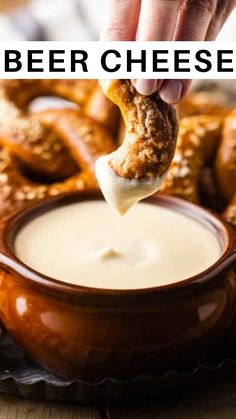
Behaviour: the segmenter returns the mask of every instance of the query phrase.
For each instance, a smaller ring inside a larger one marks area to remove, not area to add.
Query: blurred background
[[[103,14],[104,0],[0,0],[0,41],[31,40],[75,41],[83,40],[97,40],[99,37],[99,32]],[[227,22],[220,34],[217,40],[230,41],[236,40],[236,9]]]
[[[76,41],[79,40],[97,40],[99,37],[99,32],[101,23],[104,0],[16,0],[0,0],[0,40],[5,41],[28,40]]]

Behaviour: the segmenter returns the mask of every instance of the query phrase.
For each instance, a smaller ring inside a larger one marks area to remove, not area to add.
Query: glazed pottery
[[[236,234],[235,229],[221,219],[202,209],[177,198],[161,195],[146,200],[154,205],[160,205],[182,213],[196,220],[212,231],[218,237],[222,255],[214,265],[200,274],[171,285],[135,290],[114,290],[90,288],[60,282],[34,271],[22,263],[16,256],[14,250],[14,240],[19,230],[31,219],[53,208],[75,202],[86,200],[102,199],[100,195],[91,193],[73,193],[65,196],[55,197],[17,213],[2,221],[0,228],[0,318],[5,328],[18,345],[22,348],[40,365],[63,377],[97,380],[108,376],[126,378],[131,378],[143,373],[152,375],[171,369],[201,361],[204,357],[232,327],[235,315],[236,277],[234,270],[236,263]]]

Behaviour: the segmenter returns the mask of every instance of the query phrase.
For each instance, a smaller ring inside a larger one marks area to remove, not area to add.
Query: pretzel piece
[[[114,147],[114,143],[110,135],[107,130],[94,121],[76,111],[70,110],[44,111],[38,115],[39,120],[43,121],[50,129],[53,128],[64,145],[72,155],[77,164],[77,172],[73,175],[60,182],[46,183],[41,180],[35,182],[24,174],[14,160],[6,147],[0,147],[0,215],[3,216],[16,209],[49,196],[53,196],[70,191],[94,189],[98,187],[94,173],[95,162],[100,155],[110,152]]]
[[[74,190],[94,189],[98,187],[94,171],[95,162],[97,158],[114,150],[114,140],[109,130],[91,118],[84,114],[80,106],[76,109],[60,109],[37,112],[31,115],[27,111],[27,102],[37,94],[34,90],[46,93],[62,92],[63,96],[69,95],[68,86],[72,87],[71,83],[57,80],[56,82],[46,81],[19,81],[0,82],[0,204],[0,214],[4,215],[15,209],[26,205],[31,202],[50,196]],[[79,91],[77,83],[73,98],[79,98]],[[37,82],[44,87],[39,89]],[[16,101],[14,101],[14,94],[16,94]]]
[[[27,205],[45,198],[48,197],[57,195],[71,191],[82,190],[86,189],[87,190],[93,189],[97,187],[95,178],[91,176],[91,173],[87,172],[77,172],[77,174],[61,182],[50,184],[42,183],[38,182],[38,183],[32,181],[21,173],[9,154],[6,149],[0,147],[0,216],[3,217],[16,210],[27,206]]]
[[[117,80],[103,83],[103,88],[104,92],[120,109],[126,125],[126,135],[124,140],[120,147],[113,153],[98,160],[96,167],[96,174],[101,188],[107,201],[115,207],[121,213],[125,213],[134,203],[155,192],[159,187],[161,182],[166,175],[168,169],[174,154],[177,136],[178,126],[175,109],[161,100],[158,94],[154,94],[150,96],[143,96],[139,94],[128,80]]]
[[[72,158],[81,169],[94,174],[96,160],[101,156],[105,154],[113,151],[115,146],[113,138],[107,129],[91,118],[79,111],[70,109],[65,110],[56,110],[42,111],[36,115],[37,119],[45,126],[49,129],[53,130],[64,146],[69,151]]]
[[[62,80],[34,79],[30,80],[26,79],[21,80],[15,79],[17,80],[0,80],[0,87],[5,93],[6,98],[15,104],[15,106],[19,108],[25,112],[27,109],[30,102],[37,97],[50,95],[53,96],[57,96],[73,102],[82,107],[86,104],[88,99],[92,94],[97,85],[97,80]]]
[[[53,180],[59,180],[71,175],[76,172],[76,165],[67,150],[59,140],[54,130],[49,130],[40,123],[36,116],[26,115],[10,101],[5,96],[4,92],[1,92],[0,97],[0,145],[4,146],[26,166],[38,174],[44,175]]]
[[[225,118],[223,130],[222,137],[218,151],[215,166],[216,174],[218,183],[221,191],[224,197],[229,200],[233,197],[236,192],[236,109]]]
[[[84,113],[101,124],[103,126],[109,129],[114,136],[116,135],[119,121],[120,117],[119,110],[117,106],[105,96],[99,84],[97,84],[89,98],[85,104],[83,108]]]
[[[203,114],[214,115],[225,115],[229,112],[231,108],[228,102],[228,98],[226,96],[223,92],[215,91],[202,91],[198,92],[194,92],[190,94],[186,97],[179,103],[177,107],[179,118],[181,119],[188,116],[205,115]]]
[[[223,118],[221,116],[207,115],[199,115],[201,116],[186,117],[180,121],[179,132],[176,152],[172,162],[171,166],[161,190],[169,194],[181,197],[191,202],[196,203],[200,203],[199,192],[199,183],[201,172],[203,165],[210,162],[215,155],[220,138]]]
[[[62,179],[76,172],[76,165],[67,150],[58,139],[53,130],[49,130],[39,123],[34,115],[28,115],[27,108],[30,101],[37,97],[47,94],[59,96],[72,101],[79,105],[83,105],[87,96],[91,94],[96,85],[96,81],[80,80],[81,81],[67,80],[1,80],[0,85],[0,145],[6,146],[11,153],[18,157],[25,166],[40,175],[47,177],[53,181]]]
[[[106,99],[96,81],[80,80],[81,81],[59,80],[3,80],[0,84],[1,88],[0,93],[0,145],[4,145],[28,170],[32,171],[37,175],[46,178],[51,181],[55,181],[63,179],[76,173],[77,169],[76,163],[68,151],[67,136],[65,130],[62,138],[58,138],[58,128],[56,124],[51,124],[50,129],[46,123],[45,118],[39,118],[36,112],[32,115],[27,113],[27,107],[30,101],[38,95],[47,94],[55,94],[67,99],[73,100],[75,104],[81,105],[89,111],[93,108],[94,95],[97,101],[100,96],[100,103],[103,98],[103,105],[105,110],[109,109],[112,118],[114,105],[111,106],[111,102]],[[89,121],[84,114],[78,108],[76,120],[81,124],[80,132],[85,139],[85,130],[94,130],[93,139],[97,138],[96,144],[95,148],[102,139],[95,136],[101,131],[104,142],[108,136],[107,132],[97,129],[98,124],[90,118]],[[109,118],[106,111],[102,121],[105,126],[108,122],[105,117]],[[68,117],[72,115],[69,111],[64,109],[64,112]],[[67,133],[73,133],[68,125]],[[60,118],[62,118],[63,113],[60,113]],[[96,90],[96,95],[92,92]]]
[[[55,96],[72,102],[78,106],[86,114],[90,117],[115,133],[119,114],[118,109],[104,94],[97,80],[42,80],[0,80],[0,87],[5,93],[7,99],[15,104],[15,106],[26,112],[31,101],[39,97],[46,96]]]

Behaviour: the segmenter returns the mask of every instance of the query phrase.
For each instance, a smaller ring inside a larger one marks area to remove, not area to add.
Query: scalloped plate
[[[199,388],[226,375],[236,373],[236,359],[234,359],[228,354],[227,358],[223,359],[223,353],[217,355],[215,360],[196,367],[190,371],[168,371],[164,374],[158,377],[153,377],[141,375],[129,381],[115,379],[108,377],[98,382],[92,383],[81,380],[64,380],[39,367],[35,364],[14,344],[7,335],[0,339],[0,392],[21,397],[48,400],[54,400],[80,402],[100,402],[139,398],[154,398],[163,397],[165,394],[172,395],[182,392]],[[229,351],[232,355],[232,346]]]

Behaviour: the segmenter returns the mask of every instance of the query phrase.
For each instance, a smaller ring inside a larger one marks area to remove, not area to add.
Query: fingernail
[[[177,80],[170,80],[166,81],[160,91],[160,95],[163,101],[167,102],[168,103],[173,104],[177,103],[181,99],[183,90],[183,86],[181,81]]]
[[[136,81],[136,89],[140,94],[145,95],[149,95],[155,92],[156,90],[156,80],[140,80],[140,79]]]

